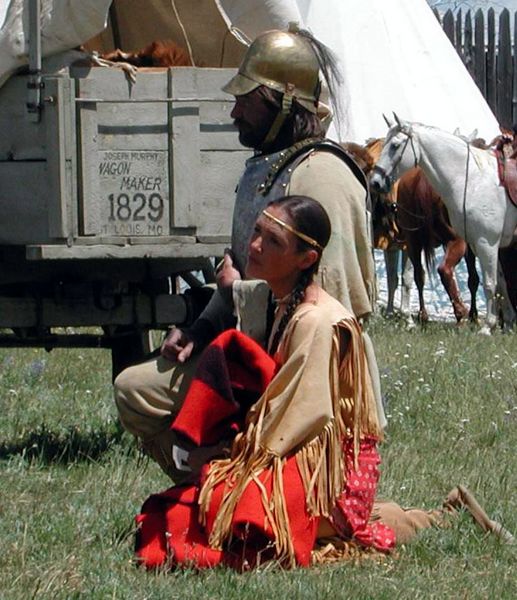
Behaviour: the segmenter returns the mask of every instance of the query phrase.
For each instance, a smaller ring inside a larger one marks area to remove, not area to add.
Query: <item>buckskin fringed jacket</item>
[[[149,567],[164,564],[194,564],[199,567],[223,563],[242,568],[243,564],[257,564],[260,558],[277,560],[284,566],[309,565],[315,544],[320,517],[328,519],[343,539],[354,539],[362,545],[388,551],[395,542],[385,525],[369,523],[378,478],[376,444],[382,435],[368,371],[360,326],[355,318],[338,302],[320,289],[317,303],[303,303],[297,308],[282,337],[274,360],[249,338],[234,330],[223,333],[206,350],[199,363],[200,370],[172,427],[196,445],[213,445],[217,438],[239,430],[232,443],[230,457],[211,461],[205,468],[199,484],[184,488],[173,488],[148,500],[137,518],[140,527],[137,550],[140,560]],[[249,399],[250,390],[261,396],[243,416],[242,408]]]

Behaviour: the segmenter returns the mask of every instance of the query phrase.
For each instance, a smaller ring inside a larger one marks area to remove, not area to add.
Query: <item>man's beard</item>
[[[253,130],[243,130],[236,122],[236,126],[238,130],[239,141],[244,147],[259,150],[261,149],[262,144],[264,136],[260,134]]]

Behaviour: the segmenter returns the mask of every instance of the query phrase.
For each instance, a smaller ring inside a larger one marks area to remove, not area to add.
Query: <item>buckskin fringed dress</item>
[[[343,558],[351,546],[387,552],[395,546],[395,536],[392,530],[378,521],[370,521],[379,475],[377,445],[381,434],[364,350],[360,324],[341,304],[320,289],[317,302],[299,304],[289,323],[273,359],[251,339],[234,330],[223,333],[204,352],[184,404],[172,426],[195,446],[209,446],[228,436],[233,438],[230,457],[212,461],[203,467],[199,484],[173,488],[148,498],[136,519],[138,526],[136,549],[138,560],[148,568],[186,566],[201,568],[225,564],[242,570],[274,559],[284,567],[305,566],[324,559],[325,552],[315,552],[320,521],[326,518],[336,532],[334,541],[342,541]]]

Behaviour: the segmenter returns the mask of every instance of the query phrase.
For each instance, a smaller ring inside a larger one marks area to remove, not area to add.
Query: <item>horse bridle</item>
[[[383,178],[390,182],[390,187],[393,182],[392,180],[392,176],[401,161],[404,154],[409,143],[411,143],[411,149],[413,153],[414,161],[414,167],[418,167],[418,160],[415,149],[414,144],[413,137],[410,132],[405,131],[400,127],[400,133],[406,134],[406,140],[399,155],[398,155],[397,159],[393,164],[389,172],[381,166],[375,165],[373,171],[381,174]]]

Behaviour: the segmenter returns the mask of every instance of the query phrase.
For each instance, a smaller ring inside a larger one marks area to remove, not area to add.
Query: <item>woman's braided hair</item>
[[[326,212],[319,202],[307,196],[292,195],[281,198],[272,202],[267,206],[273,206],[281,208],[288,215],[291,225],[297,230],[315,240],[324,249],[330,239],[331,231],[330,220]],[[281,338],[291,318],[299,304],[303,302],[307,287],[311,284],[320,264],[322,250],[317,249],[320,257],[308,268],[302,272],[295,286],[290,294],[286,309],[281,319],[269,350],[270,355],[274,355],[277,349]],[[316,249],[300,238],[296,237],[298,251],[302,252],[311,249]]]

